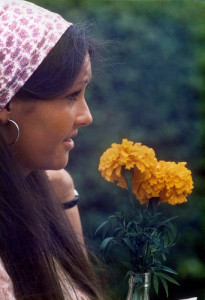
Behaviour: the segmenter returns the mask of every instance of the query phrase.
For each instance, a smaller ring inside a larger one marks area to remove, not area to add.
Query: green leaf
[[[100,247],[101,250],[104,251],[105,251],[110,242],[113,240],[113,237],[109,237],[105,239],[104,239]]]
[[[157,277],[154,273],[153,278],[153,285],[156,293],[158,296],[159,286],[159,282]]]
[[[123,228],[118,226],[118,227],[115,228],[113,232],[114,237],[115,236],[118,236],[124,232]]]
[[[131,228],[134,227],[134,223],[135,222],[131,221],[127,224],[127,230],[128,232],[131,226]]]
[[[162,257],[165,262],[166,260],[166,256],[163,252],[162,254]]]
[[[109,220],[112,219],[116,219],[116,216],[114,215],[110,215],[108,218]],[[116,214],[117,214],[117,213],[116,212]]]
[[[165,290],[167,298],[168,298],[168,286],[166,280],[162,278],[159,279],[161,280]]]
[[[171,282],[177,285],[180,285],[176,280],[166,274],[159,272],[160,273],[155,273],[160,277],[162,277]]]
[[[162,224],[166,224],[175,219],[179,217],[177,216],[173,216],[175,217],[171,217],[167,219],[165,219],[162,223]]]
[[[160,268],[164,271],[177,275],[177,274],[179,274],[170,268],[166,266],[163,266]]]
[[[129,239],[125,238],[122,239],[127,246],[135,253],[135,248],[132,243],[131,243]]]
[[[104,222],[96,229],[95,234],[96,236],[102,228],[107,225],[109,225],[108,222],[109,221],[106,221]]]

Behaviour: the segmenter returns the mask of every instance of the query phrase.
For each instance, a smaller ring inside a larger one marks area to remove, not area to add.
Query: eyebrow
[[[89,77],[89,78],[79,82],[78,84],[87,84],[91,81],[92,77],[93,76]]]
[[[90,81],[88,80],[83,80],[85,81],[81,81],[77,84],[79,85],[86,84]]]

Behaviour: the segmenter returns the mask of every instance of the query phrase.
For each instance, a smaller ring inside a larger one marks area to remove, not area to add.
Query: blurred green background
[[[88,103],[94,118],[93,124],[87,128],[82,128],[75,142],[75,150],[71,153],[68,168],[73,177],[81,198],[80,208],[85,235],[92,241],[94,251],[98,253],[100,239],[96,237],[94,233],[97,227],[112,213],[117,210],[122,209],[126,201],[126,195],[124,191],[103,179],[98,171],[98,165],[101,154],[114,142],[121,142],[122,138],[127,138],[154,148],[158,159],[174,161],[187,161],[187,165],[192,171],[195,188],[185,204],[173,207],[162,205],[161,210],[168,216],[178,216],[177,223],[180,234],[179,242],[172,250],[167,264],[179,273],[180,288],[170,284],[170,294],[169,299],[176,299],[197,296],[199,300],[205,299],[205,195],[205,170],[204,166],[205,154],[204,124],[205,100],[205,1],[124,1],[48,0],[32,0],[37,4],[60,13],[67,19],[75,23],[83,23],[91,24],[92,34],[100,40],[104,49],[104,59],[98,62],[93,69],[93,80],[86,93]],[[117,265],[113,270],[109,265],[108,270],[112,277],[108,289],[112,290],[112,299],[125,299],[127,291],[127,283],[123,281],[124,272]],[[162,290],[157,298],[153,293],[150,299],[166,299],[165,294]]]

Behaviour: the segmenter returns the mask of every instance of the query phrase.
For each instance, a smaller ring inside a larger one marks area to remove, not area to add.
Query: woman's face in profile
[[[16,99],[11,102],[11,117],[18,123],[20,130],[20,137],[16,144],[12,146],[15,159],[26,169],[27,173],[34,170],[41,169],[45,170],[52,169],[54,170],[64,168],[68,161],[69,153],[74,146],[72,138],[77,135],[79,127],[89,125],[92,121],[92,117],[84,97],[85,90],[89,81],[91,80],[91,65],[89,56],[87,53],[84,63],[80,72],[72,87],[61,95],[51,100],[23,101]]]

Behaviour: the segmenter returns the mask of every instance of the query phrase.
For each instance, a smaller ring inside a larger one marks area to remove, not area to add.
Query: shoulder
[[[16,299],[14,295],[13,286],[12,282],[4,267],[3,263],[0,257],[0,290],[1,300],[14,300]]]

